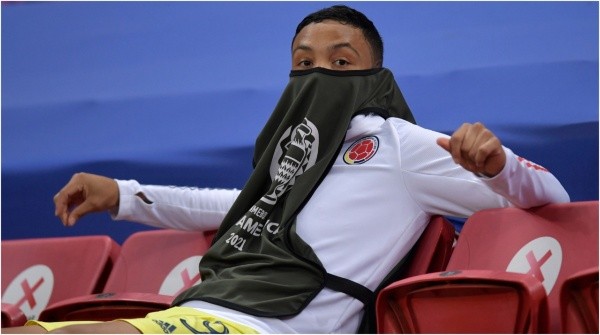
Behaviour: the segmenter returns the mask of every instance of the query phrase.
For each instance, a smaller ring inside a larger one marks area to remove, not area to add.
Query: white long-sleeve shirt
[[[494,178],[481,178],[455,164],[450,155],[436,144],[436,138],[447,136],[395,118],[385,120],[377,116],[357,116],[352,121],[343,146],[332,168],[297,217],[297,234],[310,245],[329,273],[350,279],[374,290],[397,261],[409,252],[433,215],[467,217],[481,209],[513,206],[524,208],[569,201],[569,196],[555,177],[544,169],[515,155],[511,150],[504,148],[507,158],[505,168]],[[239,193],[239,190],[207,189],[143,185],[133,180],[118,181],[120,193],[120,206],[115,218],[144,223],[156,227],[186,230],[216,230]],[[252,317],[233,310],[199,301],[184,304],[246,324],[262,332],[283,333],[352,333],[356,331],[362,314],[362,303],[343,293],[323,289],[298,316],[282,319]],[[363,164],[348,164],[343,160],[344,153],[354,142],[368,136],[376,136],[378,144],[377,152]],[[138,195],[141,191],[152,204],[146,203]]]

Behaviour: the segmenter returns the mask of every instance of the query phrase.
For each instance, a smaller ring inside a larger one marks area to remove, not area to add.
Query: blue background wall
[[[287,81],[290,64],[289,48],[296,24],[308,13],[334,3],[321,2],[123,2],[2,3],[1,226],[2,239],[108,233],[120,243],[132,232],[149,228],[129,222],[112,222],[106,213],[88,216],[73,228],[64,228],[54,216],[52,197],[76,171],[84,171],[124,179],[136,179],[143,183],[211,187],[242,187],[250,171],[253,141],[269,115]],[[374,21],[385,41],[385,66],[392,70],[419,124],[449,134],[464,122],[483,121],[515,152],[550,169],[563,183],[574,201],[598,199],[598,2],[353,2],[349,4],[362,11]]]

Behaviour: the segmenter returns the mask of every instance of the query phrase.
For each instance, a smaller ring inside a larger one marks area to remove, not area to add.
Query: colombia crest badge
[[[379,143],[379,139],[375,136],[368,136],[360,139],[356,141],[346,150],[344,154],[343,159],[345,163],[351,165],[358,164],[362,164],[366,162],[372,158],[376,153],[378,149]]]

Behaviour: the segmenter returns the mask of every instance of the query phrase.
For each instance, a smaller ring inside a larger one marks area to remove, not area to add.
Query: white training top
[[[447,135],[431,131],[397,118],[384,119],[377,116],[357,116],[352,121],[343,146],[332,168],[297,217],[297,232],[313,249],[329,273],[356,281],[373,291],[393,266],[411,250],[432,215],[446,215],[456,217],[467,217],[481,209],[512,206],[527,208],[552,203],[569,202],[569,196],[555,177],[544,169],[521,158],[505,147],[507,162],[501,173],[492,178],[481,178],[457,165],[446,151],[436,144],[436,139]],[[131,181],[118,181],[120,193],[120,207],[114,219],[140,222],[156,227],[186,230],[215,230],[240,192],[236,190],[207,189],[144,185]],[[255,317],[200,301],[188,302],[184,306],[194,307],[247,325],[265,333],[356,333],[362,314],[362,303],[345,294],[325,288],[297,316],[280,319]],[[374,136],[378,144],[375,154],[360,164],[344,163],[344,154],[355,142],[367,136]],[[134,194],[142,192],[153,204],[147,204]]]

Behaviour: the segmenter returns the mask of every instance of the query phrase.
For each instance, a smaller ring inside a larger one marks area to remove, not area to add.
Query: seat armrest
[[[165,309],[170,307],[174,297],[150,293],[104,293],[73,298],[55,303],[47,307],[40,315],[39,320],[52,322],[61,321],[76,321],[80,320],[99,321],[108,321],[121,318],[132,318],[145,317],[148,313]]]
[[[12,327],[21,326],[25,324],[27,320],[27,318],[23,311],[16,306],[12,304],[5,303],[1,303],[1,311],[2,315],[1,320],[1,327]]]

